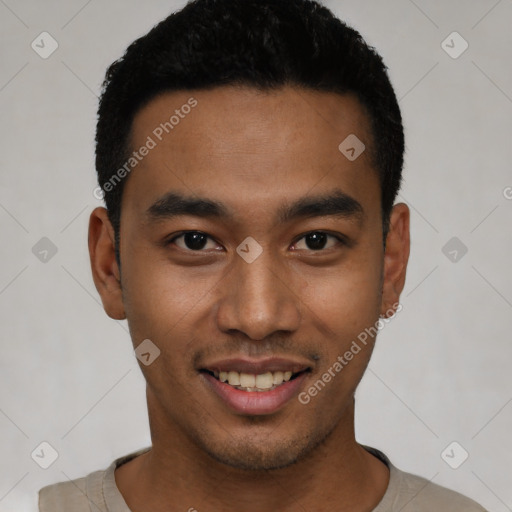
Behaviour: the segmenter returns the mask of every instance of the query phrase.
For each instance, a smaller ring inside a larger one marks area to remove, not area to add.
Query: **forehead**
[[[371,144],[368,118],[360,103],[352,96],[287,87],[270,91],[261,91],[247,87],[224,86],[209,90],[181,91],[161,94],[152,100],[137,113],[132,126],[131,149],[135,151],[145,146],[151,147],[129,175],[123,195],[123,207],[134,208],[140,212],[162,195],[172,191],[212,198],[232,206],[234,210],[246,211],[252,206],[254,211],[262,213],[272,207],[278,207],[283,201],[337,188],[353,196],[362,196],[379,186],[377,176],[370,163],[369,151],[365,150],[355,159],[350,159],[343,152],[345,139],[353,145],[359,141],[369,149]]]

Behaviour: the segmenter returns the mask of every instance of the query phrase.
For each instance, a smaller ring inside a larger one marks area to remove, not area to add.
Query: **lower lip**
[[[266,415],[274,413],[280,409],[295,396],[297,395],[306,376],[306,372],[301,373],[300,375],[292,380],[285,382],[272,390],[266,391],[243,391],[235,388],[230,385],[220,381],[208,373],[202,371],[201,374],[214,392],[234,411],[240,414],[249,415]]]

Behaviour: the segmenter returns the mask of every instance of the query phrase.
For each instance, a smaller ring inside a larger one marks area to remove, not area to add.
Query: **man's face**
[[[309,453],[338,428],[349,429],[353,395],[371,355],[372,340],[305,405],[297,397],[325,374],[366,327],[373,326],[386,306],[381,292],[385,276],[379,179],[369,160],[370,137],[368,119],[354,97],[287,88],[265,94],[250,88],[223,87],[208,91],[168,93],[155,98],[137,114],[133,124],[132,149],[137,150],[151,138],[156,144],[129,175],[123,193],[121,224],[122,303],[135,347],[148,338],[161,350],[160,356],[148,366],[140,365],[147,381],[148,403],[154,439],[162,432],[171,433],[192,449],[235,467],[255,469],[284,467]],[[367,150],[352,162],[337,147],[352,133],[367,145]],[[165,196],[172,193],[185,199],[211,201],[218,206],[195,207],[172,212],[177,200],[165,204]],[[198,103],[167,133],[158,128],[193,97]],[[241,390],[235,386],[241,372],[243,385],[271,391]],[[292,379],[277,385],[287,373],[292,372]],[[253,381],[245,375],[267,375]],[[224,372],[232,372],[228,384]],[[331,201],[320,201],[337,194]]]

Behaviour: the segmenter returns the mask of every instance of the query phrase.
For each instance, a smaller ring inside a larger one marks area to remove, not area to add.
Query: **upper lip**
[[[226,359],[217,361],[203,365],[200,369],[219,372],[223,371],[227,372],[232,371],[256,375],[263,374],[267,372],[288,371],[295,373],[301,372],[310,368],[310,365],[301,361],[275,357],[262,359],[248,359],[240,358]]]

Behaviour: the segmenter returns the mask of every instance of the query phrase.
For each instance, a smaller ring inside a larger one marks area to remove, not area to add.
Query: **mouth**
[[[298,394],[308,374],[312,371],[311,367],[303,363],[274,358],[260,361],[250,361],[241,359],[220,361],[216,363],[205,365],[199,372],[208,388],[232,410],[239,414],[248,415],[274,414]]]

